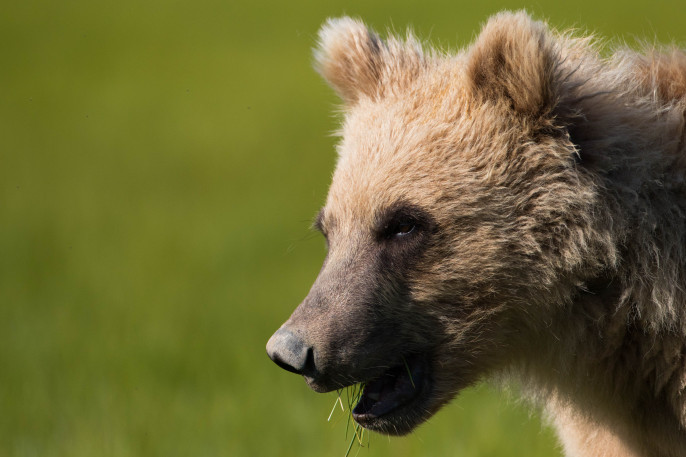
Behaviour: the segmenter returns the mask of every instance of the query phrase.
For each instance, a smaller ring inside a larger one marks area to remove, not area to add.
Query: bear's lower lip
[[[417,398],[425,392],[428,382],[428,364],[424,356],[419,355],[405,356],[402,363],[387,370],[379,376],[365,383],[363,391],[359,401],[352,412],[354,420],[368,428],[376,420],[384,416],[388,416],[414,403]]]

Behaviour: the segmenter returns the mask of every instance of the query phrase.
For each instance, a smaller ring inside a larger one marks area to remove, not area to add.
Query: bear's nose
[[[299,374],[312,376],[315,372],[314,361],[313,348],[305,343],[302,339],[287,329],[281,328],[271,337],[266,346],[267,352],[270,358],[278,365],[282,368],[288,371]]]

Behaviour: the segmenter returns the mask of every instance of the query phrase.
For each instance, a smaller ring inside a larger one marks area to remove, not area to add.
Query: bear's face
[[[269,356],[283,368],[303,375],[313,390],[324,392],[363,382],[364,392],[352,415],[364,427],[389,434],[406,434],[452,398],[456,392],[517,357],[537,342],[530,329],[543,324],[547,315],[539,310],[532,319],[531,307],[563,302],[576,278],[572,272],[593,270],[568,255],[568,266],[546,260],[546,249],[562,252],[581,249],[568,233],[596,196],[581,184],[588,178],[576,171],[573,145],[552,120],[550,104],[554,97],[552,58],[543,27],[520,14],[495,17],[470,52],[451,57],[425,56],[415,40],[384,42],[358,22],[347,19],[329,22],[323,29],[317,58],[320,71],[346,102],[346,116],[338,149],[339,157],[326,203],[314,223],[327,239],[328,252],[321,271],[308,296],[267,345]]]
[[[314,288],[286,326],[295,329],[314,349],[313,360],[318,374],[305,377],[312,388],[326,392],[356,382],[366,383],[364,395],[352,415],[367,428],[393,434],[406,433],[495,364],[499,352],[507,345],[508,335],[501,329],[515,284],[508,279],[516,267],[514,250],[521,240],[508,221],[510,195],[486,183],[475,181],[474,170],[478,165],[455,149],[476,147],[470,138],[461,138],[439,128],[435,113],[418,112],[406,97],[363,102],[349,112],[339,148],[340,157],[326,203],[315,224],[327,239],[328,254]],[[454,121],[465,125],[464,131],[472,131],[468,124],[481,121],[462,117]]]

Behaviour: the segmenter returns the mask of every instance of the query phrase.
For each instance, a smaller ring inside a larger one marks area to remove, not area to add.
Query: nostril
[[[314,357],[314,351],[312,347],[308,347],[306,355],[305,363],[303,367],[303,374],[313,376],[316,372]]]

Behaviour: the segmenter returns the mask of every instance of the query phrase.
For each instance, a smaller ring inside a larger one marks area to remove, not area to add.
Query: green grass
[[[412,23],[419,34],[447,48],[466,44],[488,15],[504,7],[526,7],[558,25],[582,25],[609,38],[645,37],[685,42],[680,1],[649,2],[481,3],[387,1],[342,3],[126,0],[108,3],[77,0],[62,2],[6,2],[0,20],[0,350],[0,456],[235,456],[343,456],[349,443],[343,421],[326,421],[334,396],[311,393],[302,380],[279,369],[265,357],[265,341],[305,295],[323,260],[324,242],[307,230],[311,219],[323,201],[334,161],[335,97],[311,69],[311,49],[317,29],[326,17],[346,13],[362,17],[381,30],[390,25],[401,30]],[[483,386],[467,391],[409,438],[392,439],[373,434],[359,456],[461,456],[556,455],[555,441],[536,416]]]

